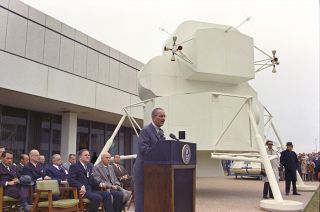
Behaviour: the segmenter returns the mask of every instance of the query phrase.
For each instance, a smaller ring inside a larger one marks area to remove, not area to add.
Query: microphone
[[[172,133],[169,134],[170,138],[171,138],[177,141],[179,141],[179,139]]]

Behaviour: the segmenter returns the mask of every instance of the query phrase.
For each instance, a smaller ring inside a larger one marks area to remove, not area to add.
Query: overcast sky
[[[274,122],[281,137],[284,142],[293,141],[296,152],[310,152],[319,149],[319,6],[319,0],[198,0],[89,0],[24,0],[22,1],[57,19],[146,64],[153,57],[161,54],[162,45],[167,37],[166,33],[160,31],[159,28],[163,28],[172,33],[180,23],[186,20],[194,20],[226,25],[237,26],[248,17],[252,17],[250,21],[239,28],[241,32],[254,38],[255,45],[271,54],[271,50],[276,49],[280,63],[277,74],[271,74],[271,69],[262,71],[256,75],[256,79],[249,82],[257,91],[261,102],[267,107],[274,117]],[[268,127],[266,136],[271,139],[276,139]]]

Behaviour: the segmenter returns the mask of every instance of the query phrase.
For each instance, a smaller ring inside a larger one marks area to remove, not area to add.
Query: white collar
[[[54,164],[52,165],[59,170],[60,169],[59,166],[58,166]]]
[[[153,120],[152,122],[151,122],[154,127],[155,128],[157,133],[159,133],[160,128],[154,124]]]
[[[86,164],[85,164],[80,160],[79,161],[82,165],[85,169],[87,166]]]

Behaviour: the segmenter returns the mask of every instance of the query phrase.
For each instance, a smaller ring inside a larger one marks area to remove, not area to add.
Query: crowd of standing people
[[[304,181],[313,181],[319,179],[320,181],[320,173],[319,175],[320,167],[320,152],[317,153],[313,152],[311,153],[299,153],[298,156],[299,165],[298,169],[299,173]]]

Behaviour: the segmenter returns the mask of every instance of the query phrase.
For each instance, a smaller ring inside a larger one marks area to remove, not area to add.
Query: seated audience
[[[115,174],[116,175],[118,179],[121,183],[124,189],[127,189],[132,187],[132,178],[128,173],[126,170],[120,163],[121,160],[120,155],[116,154],[115,156],[114,154],[114,160],[113,167]]]
[[[102,201],[105,211],[112,212],[114,211],[112,205],[112,200],[110,192],[106,191],[99,191],[99,182],[95,181],[92,174],[92,170],[93,166],[90,162],[90,155],[88,150],[84,149],[79,151],[78,155],[79,159],[76,163],[71,165],[69,169],[69,173],[67,178],[70,186],[78,188],[81,196],[90,200],[89,212],[97,212],[100,204]]]
[[[16,166],[13,165],[13,153],[10,151],[4,151],[1,155],[3,159],[1,164],[0,162],[0,185],[2,185],[4,189],[4,195],[12,197],[20,200],[20,202],[21,206],[24,211],[30,211],[32,207],[28,204],[29,190],[29,186],[23,185],[22,186],[22,182],[19,184],[18,176],[16,170]]]

